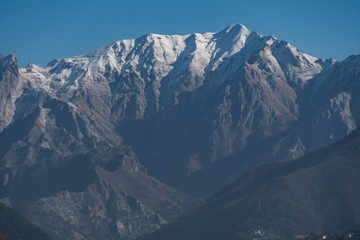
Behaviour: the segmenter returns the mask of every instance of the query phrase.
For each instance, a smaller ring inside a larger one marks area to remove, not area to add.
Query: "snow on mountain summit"
[[[44,68],[30,66],[20,71],[36,86],[55,93],[59,90],[69,89],[77,87],[83,77],[95,79],[101,75],[112,74],[125,75],[130,73],[137,75],[145,82],[153,82],[155,89],[165,84],[175,88],[180,92],[193,90],[202,85],[206,76],[210,71],[214,71],[224,62],[241,52],[240,58],[244,58],[239,63],[247,60],[253,54],[266,47],[265,39],[271,39],[271,45],[275,42],[279,45],[280,41],[274,38],[265,37],[260,34],[251,31],[241,24],[233,24],[218,33],[197,33],[189,35],[173,35],[147,34],[139,38],[130,40],[121,40],[107,46],[85,54],[71,58],[56,60],[50,63]],[[298,53],[290,44],[287,49],[296,57],[308,60],[313,64],[316,60],[307,55]],[[170,79],[170,74],[172,83],[164,83],[165,79]],[[236,69],[239,66],[231,66]],[[109,81],[115,80],[109,77]]]
[[[86,90],[102,99],[108,99],[120,109],[116,110],[118,114],[115,118],[122,119],[125,109],[129,107],[128,103],[132,101],[136,102],[135,118],[143,118],[146,110],[151,109],[157,111],[161,108],[178,103],[178,95],[193,91],[204,85],[206,81],[213,85],[219,85],[231,77],[238,71],[247,66],[256,71],[269,71],[275,76],[282,78],[286,76],[292,88],[302,88],[305,82],[321,71],[321,64],[317,63],[317,59],[305,54],[286,42],[251,31],[241,24],[234,24],[217,33],[208,32],[185,35],[175,35],[147,34],[135,39],[120,40],[104,47],[82,55],[70,58],[54,60],[45,67],[30,65],[20,71],[31,87],[45,92],[66,102],[73,102],[75,92]],[[217,76],[209,79],[209,75]],[[109,107],[109,103],[104,103],[105,106]],[[108,110],[108,114],[115,110]]]

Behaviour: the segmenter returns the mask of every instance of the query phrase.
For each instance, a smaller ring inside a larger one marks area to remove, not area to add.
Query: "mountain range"
[[[360,117],[359,105],[360,55],[353,55],[342,61],[331,59],[323,60],[308,55],[285,41],[251,31],[241,24],[234,24],[217,33],[199,33],[181,36],[173,35],[148,34],[133,40],[122,40],[80,56],[52,61],[45,68],[31,64],[19,70],[15,56],[0,57],[0,175],[3,181],[0,187],[0,200],[18,210],[56,239],[98,239],[104,236],[108,239],[130,239],[152,231],[182,214],[189,212],[201,202],[197,197],[207,197],[259,165],[277,161],[295,159],[323,145],[335,142],[350,133],[359,125]]]

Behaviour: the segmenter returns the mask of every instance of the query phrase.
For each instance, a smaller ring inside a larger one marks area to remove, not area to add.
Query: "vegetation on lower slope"
[[[360,128],[339,142],[322,148],[294,161],[272,164],[267,164],[253,170],[216,194],[191,214],[183,217],[144,239],[147,240],[179,240],[183,239],[192,240],[205,239],[209,240],[224,239],[230,240],[265,239],[299,239],[313,232],[318,233],[327,231],[331,232],[355,226],[360,224],[360,184]]]
[[[333,232],[326,232],[318,234],[312,234],[305,239],[306,240],[321,240],[325,239],[328,240],[359,240],[360,238],[360,227],[355,227],[349,229]]]

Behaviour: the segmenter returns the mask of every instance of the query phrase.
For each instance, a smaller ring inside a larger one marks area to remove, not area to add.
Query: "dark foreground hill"
[[[28,221],[28,220],[4,205],[0,203],[0,240],[50,240],[50,238],[40,229]]]
[[[315,232],[335,231],[348,228],[360,224],[360,128],[335,144],[329,145],[311,153],[295,161],[264,165],[250,172],[216,194],[192,214],[184,217],[171,224],[144,239],[148,240],[207,239],[255,239],[259,238],[272,239],[292,239]]]

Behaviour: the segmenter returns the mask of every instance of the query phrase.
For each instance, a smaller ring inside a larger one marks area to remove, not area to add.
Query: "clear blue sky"
[[[2,0],[0,4],[0,51],[5,55],[12,53],[16,55],[21,68],[31,63],[43,66],[54,59],[79,55],[121,39],[138,37],[149,32],[165,34],[186,34],[196,32],[216,32],[233,23],[240,23],[252,30],[267,35],[272,35],[291,43],[305,52],[316,57],[343,59],[352,54],[360,54],[360,0],[354,0],[251,0],[142,0],[27,0]]]

